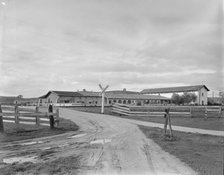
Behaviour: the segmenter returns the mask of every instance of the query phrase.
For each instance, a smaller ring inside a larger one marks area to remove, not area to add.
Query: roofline
[[[211,91],[206,87],[208,86],[204,85],[203,86],[207,91]]]
[[[48,91],[47,94],[44,95],[39,97],[40,98],[47,98],[51,92],[52,93],[53,93],[59,96],[56,92],[52,91]]]
[[[144,93],[143,91],[152,90],[157,89],[164,90],[162,89],[175,88],[190,87],[196,86],[200,86],[204,87],[207,91],[210,91],[207,87],[206,85],[195,85],[191,86],[184,86],[170,87],[156,88],[147,89],[143,89],[140,93],[142,94],[146,94],[161,93],[174,93],[172,92],[158,92],[146,93],[148,92]],[[187,90],[186,92],[193,92],[191,90]],[[178,92],[184,92],[182,91],[175,91]]]

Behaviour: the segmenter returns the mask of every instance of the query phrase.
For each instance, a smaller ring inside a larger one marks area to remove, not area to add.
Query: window
[[[202,97],[204,95],[202,91]]]
[[[118,100],[118,103],[121,103],[121,100]]]
[[[113,101],[109,100],[109,104],[113,103],[111,102]]]

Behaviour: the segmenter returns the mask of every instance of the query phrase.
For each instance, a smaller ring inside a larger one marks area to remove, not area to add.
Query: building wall
[[[57,101],[59,97],[58,95],[54,93],[50,93],[50,94],[46,99],[48,104],[49,103],[57,103]]]
[[[170,102],[169,98],[168,100],[152,99],[144,100],[146,99],[142,100],[144,99],[120,99],[110,98],[108,104],[110,105],[115,103],[128,104],[136,105],[141,106],[145,105],[158,104],[169,104]]]
[[[87,106],[101,106],[101,97],[73,97],[71,103],[80,103]]]
[[[207,91],[204,87],[197,92],[198,93],[197,96],[196,103],[200,105],[207,105],[208,103],[207,98],[208,91],[207,93]]]

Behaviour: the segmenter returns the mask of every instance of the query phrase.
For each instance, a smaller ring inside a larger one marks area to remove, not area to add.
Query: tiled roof
[[[66,91],[51,91],[57,94],[58,96],[63,97],[77,97],[78,96],[79,97],[84,96],[78,92]]]
[[[143,100],[147,100],[151,99],[158,100],[166,100],[170,99],[162,96],[156,95],[151,95],[135,94],[118,94],[106,93],[106,97],[108,98],[115,99],[129,99],[138,100],[136,99],[141,100],[139,99]]]
[[[210,90],[204,85],[197,85],[195,86],[188,86],[174,87],[162,88],[146,89],[142,90],[141,93],[144,94],[160,93],[167,93],[182,92],[190,92],[197,91],[204,87],[208,92]]]
[[[144,95],[137,92],[129,91],[109,91],[104,95],[108,98],[121,99],[141,99],[145,100],[150,99],[163,99],[165,100],[170,99],[162,96],[154,95]],[[60,99],[64,98],[75,97],[101,97],[101,96],[100,92],[86,91],[79,91],[75,92],[67,91],[49,91],[46,95],[39,97],[42,98],[47,98],[49,94],[53,92],[53,93],[57,94],[60,98]]]
[[[128,91],[124,90],[126,91],[122,90],[114,90],[112,91],[106,91],[106,93],[117,94],[139,94],[139,92],[133,91]]]
[[[51,92],[52,94],[52,92],[56,94],[60,97],[79,97],[83,96],[83,95],[77,92],[67,91],[49,91],[47,94],[40,97],[38,98],[47,98],[48,96],[48,94],[49,96]]]
[[[86,91],[78,91],[77,93],[81,94],[82,96],[89,97],[97,97],[101,96],[100,93],[100,92]]]

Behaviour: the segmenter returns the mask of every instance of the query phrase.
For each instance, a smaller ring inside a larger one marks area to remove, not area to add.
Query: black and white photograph
[[[224,0],[0,0],[0,175],[224,175],[224,59],[223,55],[224,29]]]

